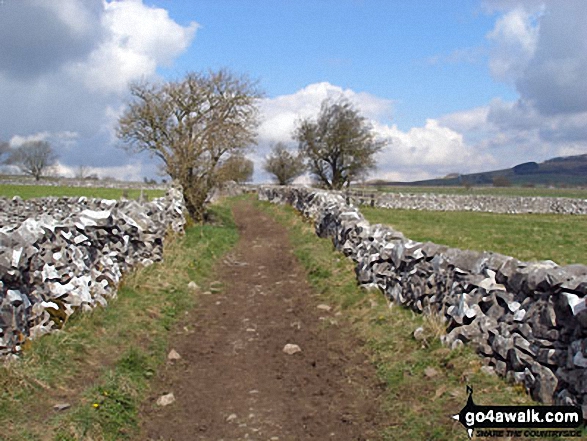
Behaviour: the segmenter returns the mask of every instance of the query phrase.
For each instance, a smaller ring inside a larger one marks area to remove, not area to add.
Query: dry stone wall
[[[587,215],[587,199],[543,197],[521,197],[478,195],[447,195],[427,193],[416,194],[412,193],[389,193],[385,194],[364,192],[352,192],[343,194],[356,205],[369,205],[382,208],[442,211],[463,211],[486,212],[515,214],[536,213],[543,213]]]
[[[24,201],[17,197],[10,199],[0,198],[0,357],[18,353],[21,345],[27,338],[35,338],[59,328],[72,313],[79,310],[89,310],[98,305],[106,305],[109,298],[115,297],[118,285],[123,273],[137,264],[148,265],[162,257],[163,240],[169,229],[180,233],[185,225],[183,196],[179,189],[171,188],[164,197],[145,204],[130,200],[106,200],[81,198],[45,198]]]
[[[583,412],[587,415],[587,267],[582,265],[559,266],[551,261],[528,263],[502,254],[461,250],[435,244],[415,242],[387,226],[369,224],[356,207],[347,204],[343,195],[303,188],[285,187],[259,187],[258,194],[260,199],[278,203],[288,203],[314,221],[317,234],[322,237],[330,237],[336,247],[354,260],[359,284],[376,285],[391,300],[422,313],[441,315],[447,326],[447,334],[442,337],[443,342],[452,349],[469,342],[497,373],[525,386],[534,399],[542,402],[583,406]]]

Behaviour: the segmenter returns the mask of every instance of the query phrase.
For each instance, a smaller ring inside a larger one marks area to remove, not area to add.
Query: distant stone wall
[[[427,193],[404,193],[351,192],[347,193],[339,193],[350,199],[355,205],[369,205],[382,208],[442,211],[464,211],[521,214],[530,213],[544,213],[587,215],[587,199],[560,198],[550,197],[523,197],[480,195],[450,195]]]
[[[85,179],[63,178],[45,178],[38,181],[31,177],[25,176],[4,176],[0,176],[0,184],[7,185],[23,185],[46,186],[86,187],[87,188],[106,188],[129,189],[160,190],[166,190],[170,188],[170,184],[147,184],[143,182],[120,181],[105,179]]]
[[[18,353],[21,345],[27,338],[34,338],[61,327],[66,319],[77,310],[88,310],[98,305],[106,305],[108,299],[115,296],[122,274],[137,264],[147,265],[162,258],[163,240],[169,230],[181,232],[185,223],[183,215],[184,203],[181,190],[170,188],[165,197],[146,203],[124,200],[119,201],[84,198],[44,198],[24,201],[17,197],[10,199],[0,198],[0,356]]]
[[[355,260],[358,283],[377,285],[390,300],[422,313],[441,315],[447,326],[447,334],[442,337],[443,344],[453,348],[466,343],[472,344],[497,373],[525,386],[534,399],[543,402],[583,406],[583,412],[587,415],[587,267],[582,265],[559,266],[550,261],[530,263],[496,253],[468,251],[427,243],[415,242],[387,226],[369,224],[356,207],[347,205],[343,195],[309,189],[289,187],[259,187],[258,194],[260,199],[278,203],[288,203],[314,221],[317,234],[322,237],[330,237],[336,248]]]

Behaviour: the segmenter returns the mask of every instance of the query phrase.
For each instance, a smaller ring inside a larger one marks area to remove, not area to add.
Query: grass
[[[334,250],[329,239],[317,239],[311,226],[289,207],[283,207],[257,202],[257,206],[269,213],[288,229],[295,254],[306,270],[311,283],[324,300],[343,312],[343,316],[351,322],[353,328],[365,342],[372,360],[376,366],[380,377],[387,386],[382,406],[389,418],[389,425],[381,436],[385,440],[468,440],[465,429],[450,417],[462,409],[466,401],[466,384],[473,386],[476,405],[502,405],[531,404],[531,400],[520,386],[512,386],[496,376],[483,372],[481,359],[468,346],[452,351],[441,346],[438,337],[443,331],[438,319],[418,315],[402,307],[390,305],[379,291],[365,291],[357,286],[354,276],[354,264]],[[419,327],[425,328],[424,340],[418,341],[413,337],[413,331]]]
[[[26,344],[21,360],[0,368],[0,439],[13,441],[36,440],[119,440],[130,439],[138,433],[138,407],[149,388],[149,381],[164,361],[170,337],[170,329],[196,305],[198,291],[190,291],[186,286],[193,280],[204,290],[209,286],[211,269],[214,262],[232,247],[239,238],[227,205],[213,208],[215,224],[189,227],[185,235],[169,242],[165,247],[164,261],[136,271],[125,278],[116,298],[107,308],[98,308],[91,312],[73,316],[66,324],[64,331],[48,335]],[[71,409],[61,412],[52,411],[52,406],[65,401],[73,405]]]
[[[485,195],[508,196],[543,197],[559,197],[587,199],[587,189],[575,188],[519,187],[474,187],[467,189],[464,187],[430,187],[408,186],[379,186],[367,188],[357,188],[358,191],[392,193],[426,193],[445,194],[468,195]]]
[[[587,264],[587,258],[584,251],[587,246],[587,216],[580,216],[545,214],[516,215],[466,212],[439,212],[361,207],[361,211],[371,223],[387,224],[400,231],[412,240],[433,242],[457,248],[496,252],[512,256],[524,261],[541,260],[552,260],[561,265],[577,263]]]
[[[120,199],[124,196],[130,199],[138,199],[141,193],[140,189],[103,188],[95,187],[78,187],[56,186],[32,185],[16,185],[0,184],[0,197],[11,198],[15,196],[19,196],[23,199],[27,199],[45,197],[75,197],[84,196],[90,198],[115,199]],[[144,196],[150,199],[164,196],[165,191],[161,190],[147,189],[143,191]]]

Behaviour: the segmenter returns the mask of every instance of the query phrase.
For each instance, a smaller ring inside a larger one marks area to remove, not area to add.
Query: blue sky
[[[496,15],[483,13],[479,4],[471,1],[436,2],[426,1],[372,1],[344,0],[338,1],[204,0],[200,1],[159,1],[152,4],[167,8],[173,20],[185,25],[194,20],[201,24],[190,50],[178,58],[174,66],[160,71],[166,77],[180,77],[185,71],[225,67],[248,73],[254,78],[258,78],[269,97],[292,93],[310,84],[324,81],[360,92],[365,92],[395,101],[393,120],[403,129],[422,124],[429,118],[482,104],[497,96],[507,99],[515,99],[515,90],[492,79],[487,65],[488,47],[485,36],[493,27]]]
[[[291,143],[291,134],[297,118],[316,116],[323,98],[345,96],[359,108],[388,147],[378,155],[378,170],[370,177],[397,180],[411,180],[508,167],[527,161],[540,161],[556,156],[587,153],[587,9],[583,0],[456,0],[450,1],[310,0],[5,0],[0,9],[0,140],[8,140],[13,147],[29,139],[48,139],[60,154],[59,173],[72,175],[82,164],[102,176],[132,179],[157,176],[158,162],[146,156],[129,156],[120,149],[113,129],[129,98],[128,83],[136,80],[162,81],[181,78],[186,72],[225,67],[258,80],[266,95],[260,103],[264,121],[260,128],[258,144],[248,155],[256,164],[255,182],[270,179],[262,170],[263,159],[275,141]]]

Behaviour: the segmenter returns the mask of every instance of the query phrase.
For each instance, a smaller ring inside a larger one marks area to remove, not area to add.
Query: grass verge
[[[447,212],[389,209],[361,207],[361,211],[371,223],[387,224],[400,231],[412,240],[433,242],[463,249],[470,249],[480,251],[492,251],[515,257],[523,261],[542,260],[552,260],[561,265],[577,263],[587,264],[587,260],[584,251],[587,247],[587,216],[579,216],[544,214],[513,215],[503,214],[463,212]]]
[[[460,411],[467,401],[466,384],[473,386],[476,404],[497,405],[527,404],[532,402],[520,386],[513,386],[494,375],[484,372],[481,359],[472,349],[467,347],[452,351],[441,346],[438,337],[443,330],[437,319],[421,316],[399,306],[391,306],[379,291],[366,291],[358,287],[355,279],[353,262],[334,250],[330,240],[317,238],[311,225],[304,221],[289,207],[275,206],[267,203],[257,202],[258,207],[271,215],[288,229],[295,254],[307,271],[308,279],[325,301],[336,306],[351,323],[356,332],[364,341],[381,378],[387,386],[383,407],[389,417],[389,425],[381,436],[385,440],[468,440],[465,429],[450,417]],[[424,330],[423,340],[415,340],[412,332],[422,326]]]
[[[215,261],[236,243],[238,234],[227,205],[213,207],[214,225],[190,226],[184,236],[175,238],[166,245],[163,261],[126,276],[115,300],[106,308],[97,308],[93,312],[72,317],[65,327],[64,331],[45,336],[27,345],[20,361],[0,368],[0,439],[13,441],[28,440],[118,440],[131,439],[138,431],[137,411],[157,368],[165,361],[170,328],[196,304],[198,290],[189,290],[187,284],[194,280],[203,290],[210,281],[209,274]],[[61,412],[54,410],[53,405],[68,403],[70,408]]]
[[[141,193],[140,189],[105,188],[93,187],[77,187],[34,185],[16,185],[0,184],[0,197],[5,197],[10,198],[18,196],[24,199],[47,197],[77,197],[84,196],[90,198],[113,199],[120,199],[124,196],[129,199],[138,199]],[[165,191],[159,190],[148,189],[143,191],[143,195],[150,200],[155,198],[164,196]]]

